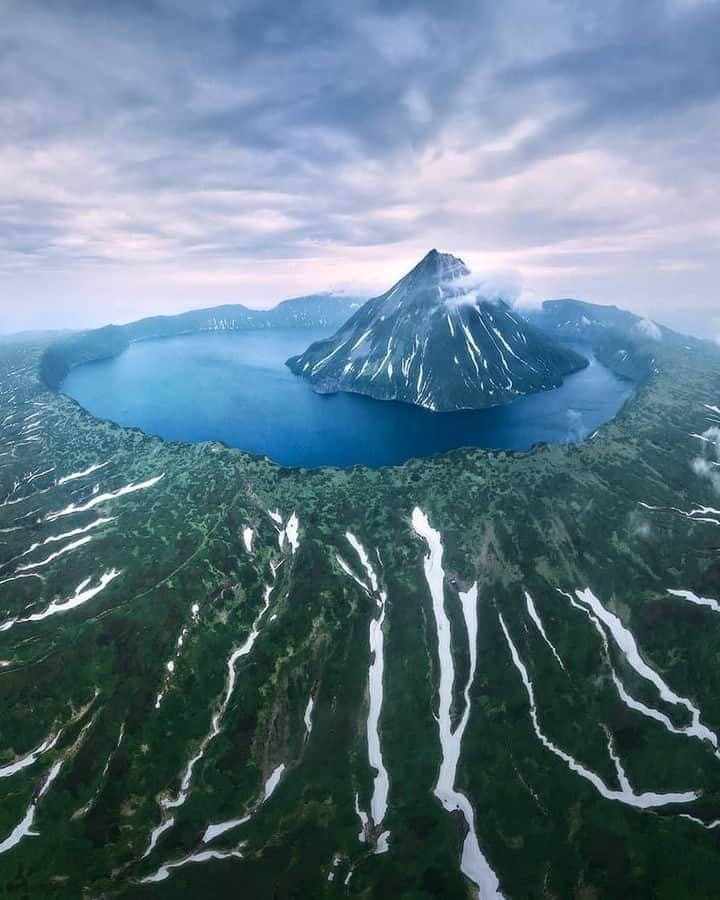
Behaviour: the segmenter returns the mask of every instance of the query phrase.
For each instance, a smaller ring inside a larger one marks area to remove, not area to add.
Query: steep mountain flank
[[[302,355],[289,359],[287,364],[293,372],[309,379],[318,393],[348,391],[382,399],[408,402],[439,411],[482,408],[508,403],[526,394],[559,386],[564,376],[587,365],[582,357],[557,343],[527,322],[499,297],[485,296],[473,283],[464,261],[433,249],[402,279],[387,292],[366,302],[331,338],[314,343]]]

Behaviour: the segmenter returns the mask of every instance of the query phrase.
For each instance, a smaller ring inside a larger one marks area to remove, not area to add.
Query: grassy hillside
[[[471,801],[479,847],[507,898],[715,898],[720,870],[715,823],[720,817],[720,762],[712,740],[694,736],[692,709],[708,734],[720,731],[720,615],[709,601],[720,598],[718,425],[720,421],[720,351],[707,343],[656,339],[642,385],[621,414],[584,445],[539,447],[528,453],[461,451],[392,469],[290,470],[218,445],[172,445],[95,420],[67,398],[47,390],[40,375],[47,339],[0,345],[0,831],[0,894],[4,897],[335,897],[466,898],[475,890],[460,868],[469,823],[433,796],[442,757],[437,718],[442,659],[424,560],[428,546],[413,530],[412,512],[421,508],[443,541],[444,605],[451,628],[453,729],[469,711],[454,786]],[[390,785],[382,824],[360,821],[372,806],[375,775],[369,763],[371,626],[380,619],[379,594],[386,595],[379,742]],[[586,589],[635,637],[640,659],[657,677],[648,679],[576,592]],[[473,661],[460,597],[477,583],[477,663],[464,700]],[[649,792],[692,796],[640,809],[636,800]],[[508,637],[534,688],[536,722]],[[360,542],[378,579],[376,591],[347,531]],[[208,827],[250,817],[204,842]],[[8,848],[30,815],[32,832]],[[107,330],[103,346],[111,352],[117,333]],[[148,854],[151,833],[164,826]],[[294,549],[293,512],[300,522]]]

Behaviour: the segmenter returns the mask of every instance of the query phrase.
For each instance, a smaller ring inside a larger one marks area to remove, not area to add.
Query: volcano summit
[[[509,403],[523,395],[560,386],[564,377],[588,364],[582,356],[556,343],[516,313],[505,300],[474,285],[468,269],[460,258],[433,249],[405,276],[387,292],[366,302],[332,337],[312,344],[304,353],[286,361],[290,370],[308,379],[318,393],[353,392],[380,399],[412,403],[436,411],[479,409]]]

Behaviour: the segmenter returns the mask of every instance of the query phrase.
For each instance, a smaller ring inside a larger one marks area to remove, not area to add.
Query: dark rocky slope
[[[472,283],[462,259],[433,250],[387,293],[366,302],[331,338],[314,343],[302,355],[289,359],[287,364],[293,372],[309,379],[317,392],[349,391],[381,399],[403,401],[439,411],[484,408],[510,402],[523,395],[559,386],[564,376],[583,367],[587,362],[572,350],[561,346],[526,321],[499,297],[483,295]]]

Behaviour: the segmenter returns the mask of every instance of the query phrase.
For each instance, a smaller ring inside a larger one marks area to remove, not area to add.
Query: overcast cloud
[[[476,273],[517,271],[525,290],[539,297],[573,296],[634,309],[645,316],[704,334],[720,330],[720,210],[718,206],[720,123],[720,3],[700,0],[639,0],[588,4],[558,0],[483,2],[232,2],[228,0],[59,0],[0,2],[0,330],[90,325],[227,302],[266,306],[288,296],[331,288],[371,294],[385,289],[432,246],[461,255]]]

